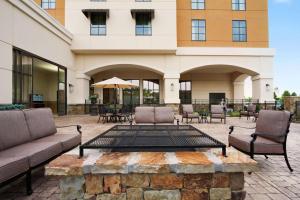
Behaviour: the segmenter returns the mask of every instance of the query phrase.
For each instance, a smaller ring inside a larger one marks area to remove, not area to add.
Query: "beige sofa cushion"
[[[31,138],[23,112],[19,110],[15,110],[11,111],[0,111],[0,150],[2,150],[18,145],[28,142],[32,139]]]
[[[136,107],[135,110],[135,122],[138,123],[153,123],[155,122],[154,115],[154,107]]]
[[[33,140],[43,137],[49,136],[54,134],[57,132],[56,128],[51,109],[49,108],[37,108],[39,109],[34,109],[26,110],[24,111],[26,119],[31,136]]]
[[[174,123],[175,116],[173,110],[172,112],[172,108],[168,107],[156,107],[154,108],[155,110],[155,123]]]

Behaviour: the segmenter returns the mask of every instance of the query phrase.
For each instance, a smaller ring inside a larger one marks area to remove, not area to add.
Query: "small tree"
[[[294,92],[290,95],[293,96],[297,96],[296,92]]]
[[[276,101],[280,100],[280,99],[274,91],[273,96],[275,101],[276,99]]]
[[[283,97],[290,96],[291,96],[290,92],[287,90],[285,90],[282,95]]]

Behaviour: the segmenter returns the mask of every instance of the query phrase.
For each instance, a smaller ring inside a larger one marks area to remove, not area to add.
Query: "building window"
[[[205,41],[206,39],[206,22],[205,20],[201,20],[195,19],[193,20],[192,21],[192,40],[195,41]]]
[[[192,102],[191,85],[191,81],[180,81],[180,88],[179,93],[181,104],[191,104]]]
[[[246,10],[246,0],[232,0],[232,10],[240,10],[242,11]]]
[[[246,42],[247,40],[247,28],[246,21],[244,20],[233,20],[232,23],[232,33],[233,41],[236,42]]]
[[[151,36],[152,34],[151,16],[151,14],[149,13],[136,13],[136,35],[139,36]]]
[[[140,104],[140,87],[136,87],[128,89],[123,89],[123,105],[126,105],[131,107],[131,108],[135,106]],[[136,85],[139,85],[140,83],[140,81],[138,80],[125,80],[132,83]]]
[[[143,80],[143,103],[146,104],[159,104],[160,100],[159,98],[160,94],[159,89],[160,91],[159,80],[155,79],[156,80]]]
[[[42,0],[41,3],[41,7],[44,9],[55,9],[56,7],[56,0]]]
[[[106,34],[106,14],[104,13],[91,13],[91,20],[90,31],[90,35],[95,36],[105,36]]]
[[[192,9],[197,10],[201,10],[205,9],[205,0],[192,0],[191,5],[192,3]]]
[[[23,104],[27,107],[29,107],[31,102],[30,100],[30,96],[32,93],[32,74],[33,68],[32,70],[33,61],[31,57],[22,54],[18,51],[14,51],[13,68],[13,103],[16,104]]]

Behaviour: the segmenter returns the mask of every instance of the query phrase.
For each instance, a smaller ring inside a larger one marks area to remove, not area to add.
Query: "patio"
[[[300,144],[300,124],[292,124],[290,134],[288,138],[288,156],[289,154],[291,164],[295,171],[291,174],[288,169],[282,156],[270,156],[267,161],[263,156],[256,156],[256,160],[258,161],[260,167],[260,171],[252,174],[251,176],[246,175],[246,181],[245,188],[248,194],[246,199],[253,199],[257,200],[261,199],[265,200],[272,199],[276,200],[277,199],[300,199],[300,170],[296,166],[300,164],[299,146]],[[36,171],[33,176],[33,185],[34,193],[30,196],[26,196],[24,188],[23,180],[16,181],[11,185],[0,190],[0,199],[59,199],[58,179],[45,177],[43,175],[43,169]],[[76,115],[78,116],[57,117],[56,120],[57,125],[76,124],[81,124],[83,132],[83,142],[84,142],[113,126],[115,124],[95,124],[99,118],[85,115],[83,116]],[[236,125],[253,127],[254,123],[250,120],[234,118],[228,118],[227,124],[216,123],[210,124],[200,124],[192,123],[195,127],[200,129],[226,144],[227,144],[228,128],[231,125]],[[236,131],[240,133],[246,133],[245,130],[237,129]]]

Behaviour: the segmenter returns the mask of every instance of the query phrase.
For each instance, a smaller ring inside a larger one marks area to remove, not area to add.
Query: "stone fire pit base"
[[[232,199],[236,200],[245,199],[246,193],[243,189],[244,185],[244,173],[222,173],[192,174],[149,174],[107,175],[92,175],[65,177],[61,179],[60,186],[62,199],[86,199],[109,200],[161,200],[209,200]]]
[[[229,199],[238,200],[243,200],[247,196],[244,190],[244,172],[257,171],[257,163],[245,155],[233,149],[229,148],[227,152],[228,157],[223,157],[219,151],[195,152],[132,152],[128,153],[98,152],[100,151],[92,152],[85,157],[81,158],[71,152],[63,155],[46,166],[46,175],[51,176],[61,176],[60,183],[61,199],[79,199],[114,200],[225,200]]]

